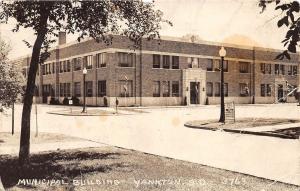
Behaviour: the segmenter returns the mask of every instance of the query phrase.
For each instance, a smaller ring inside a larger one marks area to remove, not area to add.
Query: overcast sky
[[[253,46],[251,45],[282,49],[282,45],[280,42],[284,36],[285,28],[281,29],[278,29],[276,24],[279,17],[275,17],[276,15],[280,15],[280,12],[275,12],[273,7],[268,7],[264,13],[260,14],[261,9],[258,6],[258,0],[156,0],[157,8],[164,12],[164,17],[172,22],[175,25],[172,27],[168,26],[164,26],[161,34],[165,36],[170,36],[181,37],[186,34],[194,34],[199,36],[202,40],[240,44]],[[10,41],[13,49],[10,54],[10,58],[18,57],[31,52],[21,40],[25,39],[30,42],[33,42],[35,38],[31,30],[22,30],[17,33],[11,33],[12,25],[2,25],[0,27],[2,37]],[[75,40],[75,36],[68,36],[67,41],[71,41]]]

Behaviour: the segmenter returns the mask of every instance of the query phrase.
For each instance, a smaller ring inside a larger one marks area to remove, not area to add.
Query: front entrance
[[[282,84],[278,84],[277,95],[278,102],[285,102],[284,95],[283,85]]]
[[[199,94],[200,82],[190,82],[190,104],[199,104]]]

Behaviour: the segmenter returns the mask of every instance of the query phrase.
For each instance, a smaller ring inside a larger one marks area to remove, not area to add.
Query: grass
[[[131,190],[147,191],[152,190],[205,190],[232,191],[237,190],[241,191],[260,190],[262,189],[276,191],[274,190],[296,191],[300,187],[281,183],[275,183],[272,181],[242,174],[215,168],[153,155],[135,151],[107,146],[106,147],[66,150],[39,153],[31,156],[31,163],[21,171],[18,167],[18,163],[17,158],[6,155],[0,157],[0,174],[4,187],[8,190],[108,190],[118,190],[122,191]],[[36,179],[40,180],[44,179],[49,180],[56,181],[56,184],[51,186],[43,184],[33,185],[18,183],[21,179]],[[78,185],[80,182],[86,185]],[[60,184],[64,181],[65,185]],[[95,183],[95,185],[90,184]]]
[[[28,190],[53,190],[69,191],[67,190],[125,191],[176,190],[235,191],[256,191],[264,189],[274,191],[280,190],[291,191],[296,191],[299,187],[234,172],[210,167],[198,164],[162,157],[141,152],[108,146],[96,148],[87,148],[67,150],[58,150],[51,152],[42,152],[30,155],[30,164],[22,168],[19,167],[17,157],[10,155],[0,155],[0,176],[5,190],[19,191]],[[52,142],[59,142],[62,144],[69,141],[79,140],[77,138],[56,134],[40,133],[38,138],[31,138],[36,144],[40,144]],[[12,136],[7,133],[0,133],[0,146],[4,147],[8,145],[13,145],[18,146],[19,135]],[[30,183],[25,181],[36,181],[36,183]]]
[[[247,128],[263,126],[268,126],[286,124],[295,123],[299,123],[300,121],[300,120],[288,119],[282,119],[262,118],[243,118],[241,119],[237,119],[235,123],[226,123],[224,124],[214,120],[204,121],[199,121],[199,120],[188,122],[188,125],[190,125],[202,127],[212,128],[219,129],[217,128],[226,129],[230,129]]]

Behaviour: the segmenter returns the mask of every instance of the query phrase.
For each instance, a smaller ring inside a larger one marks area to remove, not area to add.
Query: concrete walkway
[[[239,128],[235,130],[241,130],[257,132],[269,131],[273,131],[283,129],[289,128],[300,127],[300,123],[291,123],[289,124],[283,124],[271,126],[261,126],[257,127],[243,128]]]
[[[283,182],[300,185],[300,140],[281,139],[277,138],[250,135],[236,134],[218,131],[214,132],[205,130],[193,129],[184,127],[185,122],[197,119],[201,120],[216,119],[219,117],[219,108],[215,106],[187,108],[175,108],[147,109],[147,113],[141,113],[133,115],[113,116],[63,116],[46,114],[54,108],[42,106],[38,108],[39,112],[38,118],[40,131],[66,134],[121,147],[173,158],[202,164],[210,166],[234,171]],[[236,118],[254,117],[277,118],[287,118],[300,119],[300,108],[292,104],[282,105],[236,106]],[[10,127],[10,116],[6,116],[2,128],[8,131]],[[16,116],[20,119],[16,121],[16,127],[20,127],[21,110],[19,106]],[[32,129],[35,129],[35,117],[33,114],[32,119]]]

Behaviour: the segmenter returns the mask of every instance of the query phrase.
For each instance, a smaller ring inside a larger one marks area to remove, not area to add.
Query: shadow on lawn
[[[0,176],[2,180],[3,186],[6,188],[12,187],[18,183],[19,179],[50,179],[63,180],[66,182],[70,182],[76,177],[88,173],[95,172],[99,172],[106,173],[117,168],[129,167],[123,163],[116,163],[112,162],[108,164],[101,164],[101,162],[95,160],[116,160],[120,158],[118,157],[125,154],[109,152],[97,153],[99,152],[67,151],[58,151],[60,152],[43,153],[39,154],[35,154],[30,157],[30,165],[27,166],[21,171],[19,166],[17,157],[12,157],[7,155],[3,156],[0,156]]]

